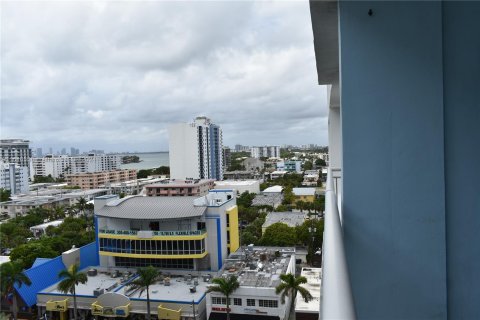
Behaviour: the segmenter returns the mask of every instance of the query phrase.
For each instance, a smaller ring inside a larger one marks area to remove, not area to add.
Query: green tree
[[[160,175],[169,175],[170,173],[170,168],[167,166],[160,166],[160,167],[155,169],[154,171],[153,169],[153,174]]]
[[[140,296],[146,289],[147,297],[147,320],[150,320],[151,317],[149,287],[159,280],[160,274],[157,269],[152,266],[147,267],[138,269],[137,273],[138,273],[139,277],[134,280],[127,285],[134,289],[140,290]]]
[[[313,298],[309,291],[305,288],[300,285],[307,283],[307,279],[302,276],[295,276],[290,273],[286,274],[281,274],[280,278],[282,282],[276,287],[276,294],[281,294],[281,303],[284,304],[286,296],[289,296],[292,300],[290,309],[294,309],[295,299],[298,292],[299,292],[304,300],[307,302],[311,301]]]
[[[296,208],[300,210],[302,213],[303,211],[306,207],[306,203],[304,201],[300,200],[296,201],[295,204]]]
[[[326,162],[322,159],[318,159],[315,161],[315,165],[318,167],[319,166],[325,167],[326,166]]]
[[[20,262],[8,262],[0,265],[0,279],[1,281],[0,285],[2,295],[6,298],[11,295],[13,300],[12,307],[12,311],[13,319],[17,319],[17,315],[18,311],[17,302],[15,291],[15,284],[19,287],[23,285],[31,286],[31,282],[29,278],[23,272],[22,266]]]
[[[17,223],[13,219],[0,225],[0,246],[2,249],[9,248],[13,248],[25,243],[27,238],[32,236],[32,234],[28,228]]]
[[[34,176],[34,182],[32,183],[54,183],[56,180],[50,174],[47,176]]]
[[[312,170],[313,166],[312,162],[310,161],[305,161],[303,165],[303,170]]]
[[[241,244],[244,245],[255,244],[258,242],[258,238],[255,235],[248,231],[243,231],[241,234]]]
[[[18,261],[24,269],[30,268],[33,264],[36,258],[40,257],[45,258],[52,258],[57,257],[59,253],[54,251],[51,247],[44,245],[39,241],[37,242],[29,242],[21,245],[13,249],[10,255],[11,261]]]
[[[79,267],[76,263],[68,269],[63,270],[58,274],[59,278],[63,278],[63,280],[59,283],[57,287],[60,292],[65,293],[70,293],[73,295],[74,303],[74,319],[77,320],[77,313],[76,290],[76,286],[79,284],[84,284],[88,281],[88,277],[85,273],[79,272]]]
[[[77,201],[76,206],[83,215],[86,208],[87,202],[88,202],[86,198],[82,197],[80,197]]]
[[[238,206],[242,206],[246,208],[248,208],[252,206],[252,202],[256,195],[255,193],[249,193],[248,191],[244,191],[237,199],[237,204]]]
[[[12,191],[2,188],[0,188],[0,202],[8,201],[10,200],[11,192]]]
[[[235,290],[239,288],[240,285],[238,281],[237,277],[232,275],[226,279],[224,278],[214,278],[212,281],[213,284],[216,284],[216,286],[211,286],[207,289],[207,293],[213,292],[217,292],[223,294],[226,298],[226,309],[227,315],[226,320],[230,320],[230,296]]]
[[[273,246],[281,246],[279,247],[288,246],[294,246],[297,242],[297,240],[295,228],[290,227],[283,223],[279,222],[274,224],[273,224],[266,229],[260,241],[260,245]]]
[[[282,202],[282,204],[287,205],[292,204],[295,200],[295,195],[293,194],[292,187],[289,186],[285,188],[283,194],[284,198]]]
[[[142,169],[137,172],[137,178],[140,179],[146,178],[150,175],[152,175],[152,170],[150,169]]]
[[[311,219],[311,220],[306,221],[301,225],[295,227],[297,238],[297,243],[308,247],[307,261],[310,262],[314,254],[318,249],[322,247],[324,226],[324,220]]]
[[[315,199],[313,203],[313,208],[314,212],[323,212],[325,209],[325,197],[326,196],[322,195],[321,196]]]

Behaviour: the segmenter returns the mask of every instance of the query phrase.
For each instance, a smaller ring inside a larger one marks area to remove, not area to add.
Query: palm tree
[[[212,283],[216,284],[216,286],[212,286],[208,288],[207,293],[213,292],[217,292],[223,294],[226,298],[226,304],[227,320],[230,320],[230,307],[229,309],[230,302],[230,296],[235,290],[239,288],[239,283],[236,276],[231,276],[226,279],[224,278],[213,278]]]
[[[77,202],[77,204],[76,204],[81,213],[83,214],[87,204],[87,200],[83,197],[80,197]]]
[[[7,299],[10,295],[13,299],[12,308],[13,319],[17,319],[17,303],[15,291],[14,287],[16,284],[19,288],[24,284],[30,287],[31,282],[27,275],[23,274],[22,263],[20,262],[8,262],[0,265],[0,271],[1,283],[0,281],[1,288],[1,292]]]
[[[79,272],[79,268],[78,264],[74,264],[68,269],[63,270],[57,275],[61,278],[65,278],[57,285],[58,290],[65,294],[69,293],[73,294],[74,304],[74,319],[77,320],[77,312],[76,293],[75,288],[79,283],[84,284],[88,281],[87,274]]]
[[[160,274],[157,269],[152,266],[147,267],[138,269],[137,273],[140,276],[128,284],[133,289],[140,290],[140,296],[146,289],[147,297],[147,320],[150,320],[150,304],[149,287],[159,280]]]
[[[290,296],[292,301],[290,308],[290,314],[294,305],[297,292],[299,292],[304,300],[307,302],[311,301],[313,298],[309,291],[300,285],[307,283],[307,279],[302,276],[295,276],[290,273],[287,274],[281,274],[280,278],[282,282],[276,287],[276,294],[281,294],[281,303],[284,304],[286,296]]]

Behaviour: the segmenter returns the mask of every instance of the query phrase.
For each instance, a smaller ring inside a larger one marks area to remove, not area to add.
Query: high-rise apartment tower
[[[210,179],[223,180],[222,137],[222,132],[220,127],[212,123],[209,118],[201,116],[195,119],[193,123],[180,123],[169,126],[169,153],[171,178],[176,179],[185,179],[189,178],[198,179]]]

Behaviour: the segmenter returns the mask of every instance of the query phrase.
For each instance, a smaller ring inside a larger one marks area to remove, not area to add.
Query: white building
[[[22,166],[12,163],[4,163],[0,161],[0,188],[10,190],[12,195],[22,193],[28,193],[29,189],[28,171],[28,167]]]
[[[250,151],[253,158],[267,157],[268,158],[280,158],[280,146],[253,146],[255,147],[251,147]]]
[[[8,163],[14,163],[19,166],[28,167],[32,153],[31,149],[29,147],[29,141],[20,139],[2,139],[0,142],[0,158],[3,162]]]
[[[57,227],[63,223],[63,219],[60,220],[57,220],[48,222],[30,227],[30,230],[36,238],[38,238],[46,234],[46,231],[49,226]]]
[[[222,181],[217,181],[216,180],[214,189],[231,189],[235,190],[237,195],[239,195],[247,191],[247,192],[252,193],[259,194],[260,192],[260,181],[258,180],[224,180]]]
[[[279,185],[274,185],[276,186],[272,186],[265,189],[263,191],[264,194],[271,193],[282,193],[283,191],[283,187]]]
[[[308,302],[305,301],[300,294],[297,294],[295,305],[295,318],[305,320],[319,320],[320,305],[321,287],[322,268],[313,268],[310,267],[306,268],[302,268],[301,275],[307,279],[307,283],[301,286],[309,291],[313,298],[313,299]]]
[[[31,158],[31,176],[32,180],[36,176],[46,176],[50,175],[54,178],[57,178],[63,175],[70,174],[74,174],[92,172],[111,171],[120,169],[121,161],[121,155],[92,154],[77,156],[56,156],[48,155],[42,158]]]
[[[222,151],[223,147],[222,136],[222,131],[219,126],[212,123],[208,117],[197,117],[193,123],[180,123],[169,126],[169,149],[170,177],[174,179],[184,179],[188,178],[201,179],[208,179],[223,180],[223,156]]]
[[[280,276],[282,274],[295,273],[295,252],[294,248],[259,247],[247,246],[249,247],[241,248],[229,256],[225,263],[221,273],[221,277],[237,276],[240,286],[230,296],[231,301],[230,306],[230,314],[231,318],[241,320],[249,320],[276,319],[281,320],[288,319],[288,315],[292,301],[290,297],[286,297],[284,305],[281,302],[280,295],[275,293],[275,288],[281,283]],[[226,319],[226,297],[216,292],[212,292],[207,295],[207,319],[212,320],[222,320]]]

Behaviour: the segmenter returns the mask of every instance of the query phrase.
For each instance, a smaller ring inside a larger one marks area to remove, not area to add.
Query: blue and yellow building
[[[150,197],[136,196],[120,199],[116,196],[103,196],[95,199],[95,218],[97,243],[100,265],[104,267],[117,267],[136,268],[152,265],[161,269],[200,270],[210,270],[215,271],[221,269],[223,261],[230,251],[235,251],[239,246],[238,219],[238,211],[235,201],[235,197],[232,190],[213,190],[203,197]]]

